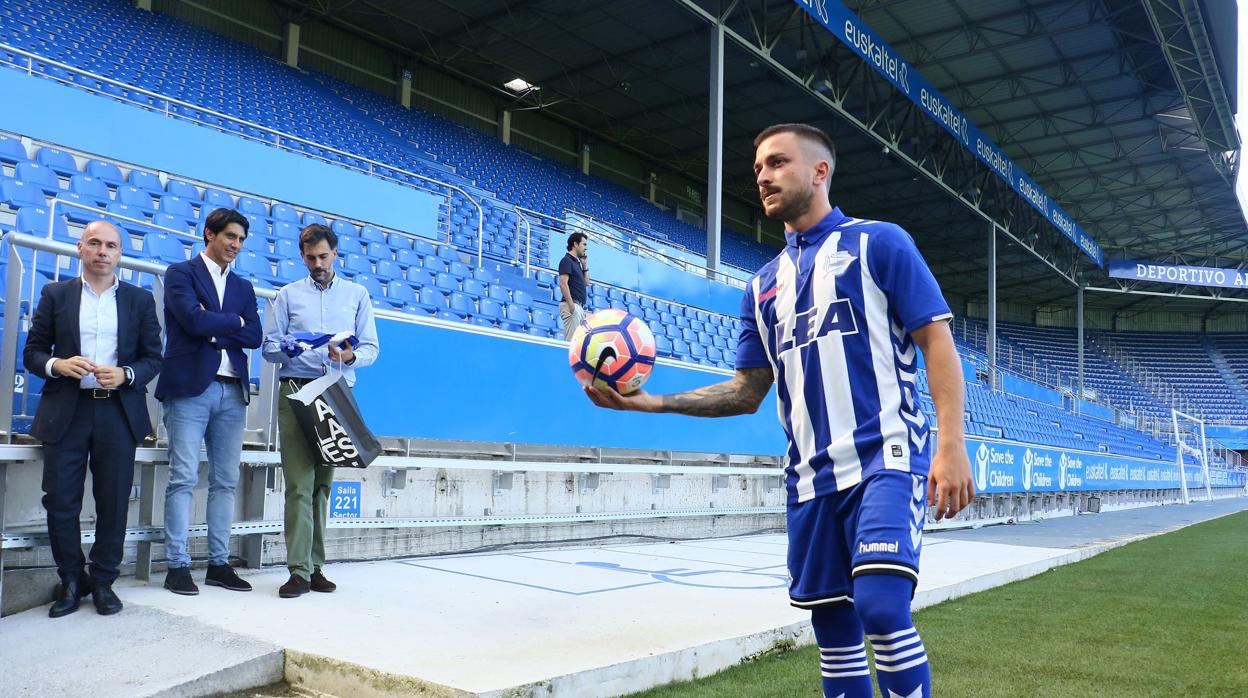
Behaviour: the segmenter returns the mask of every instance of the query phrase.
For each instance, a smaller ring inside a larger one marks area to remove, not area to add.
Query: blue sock
[[[883,698],[931,698],[931,673],[925,649],[912,621],[910,605],[914,582],[906,577],[890,574],[861,575],[854,580],[854,607],[873,649],[877,678]]]
[[[873,692],[865,646],[863,627],[851,604],[835,603],[815,608],[812,612],[812,624],[820,653],[820,664],[824,698],[872,698]]]

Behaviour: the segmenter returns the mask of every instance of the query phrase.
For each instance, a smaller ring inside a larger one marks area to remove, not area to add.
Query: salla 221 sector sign
[[[1018,168],[993,141],[988,138],[930,83],[839,0],[794,0],[797,4],[820,22],[829,32],[856,52],[870,65],[954,137],[1039,212],[1099,266],[1103,266],[1103,254],[1098,244],[1033,180]]]

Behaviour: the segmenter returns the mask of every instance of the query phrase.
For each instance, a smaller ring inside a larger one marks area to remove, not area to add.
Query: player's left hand
[[[969,504],[975,496],[975,488],[968,456],[964,447],[959,446],[939,447],[931,465],[928,480],[927,505],[935,509],[935,519],[952,518]]]

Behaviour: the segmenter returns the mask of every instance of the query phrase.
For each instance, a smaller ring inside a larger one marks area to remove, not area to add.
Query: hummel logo
[[[859,547],[859,554],[887,552],[890,553],[897,553],[900,545],[896,542],[874,542],[870,543],[860,542]]]

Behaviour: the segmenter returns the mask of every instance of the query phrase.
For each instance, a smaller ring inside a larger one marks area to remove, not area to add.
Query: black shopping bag
[[[365,423],[346,380],[339,374],[336,381],[331,374],[305,385],[302,389],[286,396],[312,452],[318,456],[320,466],[367,468],[382,452],[381,444]]]

